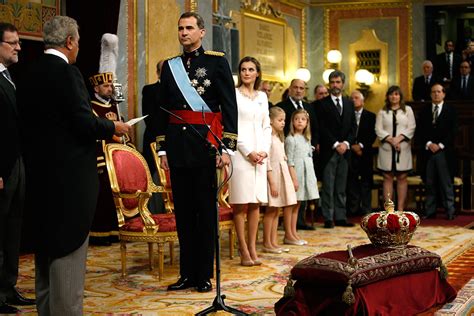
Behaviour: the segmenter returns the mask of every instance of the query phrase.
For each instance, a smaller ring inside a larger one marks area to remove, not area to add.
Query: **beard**
[[[329,89],[329,90],[332,95],[339,95],[342,91],[342,89],[334,87],[332,88]]]

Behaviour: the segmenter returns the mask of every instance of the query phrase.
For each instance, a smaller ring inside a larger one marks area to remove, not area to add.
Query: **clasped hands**
[[[348,149],[348,147],[346,143],[342,142],[341,142],[335,147],[337,148],[335,148],[338,154],[341,155],[345,154]]]
[[[257,152],[253,151],[247,155],[248,158],[250,162],[254,165],[259,164],[263,164],[263,160],[268,156],[266,152]]]
[[[395,150],[399,152],[401,147],[400,146],[401,142],[404,141],[405,137],[401,134],[395,137],[389,136],[384,140],[387,142],[394,148],[395,148]]]
[[[428,146],[428,149],[433,153],[435,153],[439,151],[440,149],[441,151],[441,147],[438,144],[432,143]]]

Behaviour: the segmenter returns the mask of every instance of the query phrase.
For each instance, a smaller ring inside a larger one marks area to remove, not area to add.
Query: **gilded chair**
[[[235,232],[233,220],[233,210],[226,200],[228,195],[227,184],[219,192],[218,196],[219,210],[219,232],[227,231],[229,235],[229,258],[233,260],[235,240]],[[174,206],[172,194],[172,187],[169,172],[161,168],[159,157],[156,148],[156,143],[152,142],[150,145],[153,156],[159,176],[161,184],[164,189],[162,194],[166,211],[174,211]],[[218,178],[221,183],[225,178],[227,173],[225,167],[221,170],[218,169]]]
[[[126,276],[126,248],[127,242],[146,242],[148,246],[150,271],[154,268],[153,243],[158,245],[159,280],[161,281],[164,270],[164,243],[170,243],[170,258],[171,264],[173,257],[173,242],[177,240],[176,221],[173,213],[159,214],[151,214],[147,205],[152,193],[163,193],[165,188],[154,184],[147,164],[142,155],[135,149],[122,144],[113,143],[105,145],[105,157],[118,219],[122,269],[122,276]]]

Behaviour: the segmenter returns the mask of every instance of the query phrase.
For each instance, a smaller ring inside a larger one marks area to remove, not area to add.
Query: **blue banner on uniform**
[[[212,112],[208,106],[191,84],[191,83],[184,67],[181,57],[176,57],[167,61],[169,65],[173,76],[178,87],[181,92],[189,105],[193,111],[206,112]]]

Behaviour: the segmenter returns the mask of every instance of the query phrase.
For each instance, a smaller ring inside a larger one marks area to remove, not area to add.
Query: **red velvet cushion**
[[[129,151],[117,150],[113,152],[113,161],[120,190],[123,193],[133,193],[139,190],[145,193],[148,184],[146,170],[139,158]],[[132,209],[138,206],[138,199],[123,199],[124,206],[128,209]]]
[[[220,206],[219,209],[219,221],[228,221],[233,219],[233,209],[231,208],[224,207]]]
[[[339,284],[346,284],[350,279],[353,286],[360,286],[399,275],[407,274],[412,272],[425,271],[435,269],[441,265],[441,260],[440,256],[436,254],[419,247],[413,246],[397,249],[377,247],[371,244],[367,244],[352,249],[354,257],[358,259],[358,264],[355,268],[348,263],[349,256],[347,251],[336,251],[328,252],[306,258],[296,264],[291,271],[292,278],[296,280],[302,280],[309,282]]]
[[[158,232],[169,232],[176,231],[176,223],[174,214],[153,214],[152,217],[156,224],[159,225]],[[120,229],[123,230],[133,232],[143,232],[144,226],[142,218],[139,216],[134,218],[127,221]]]

